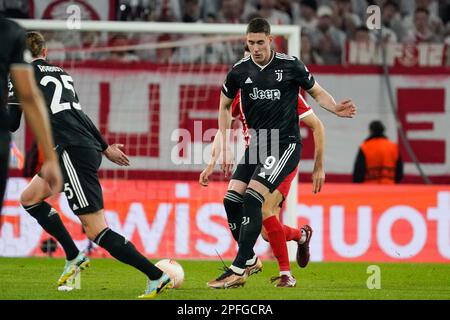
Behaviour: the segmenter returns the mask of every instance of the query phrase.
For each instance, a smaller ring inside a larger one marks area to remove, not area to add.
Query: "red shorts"
[[[291,185],[292,180],[295,178],[298,171],[298,165],[295,170],[290,173],[282,182],[278,187],[277,189],[282,195],[284,199],[282,200],[284,200],[287,198]],[[284,201],[280,204],[280,208],[281,207]]]

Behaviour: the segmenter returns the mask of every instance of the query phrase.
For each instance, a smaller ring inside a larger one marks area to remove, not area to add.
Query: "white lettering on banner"
[[[423,248],[426,242],[427,236],[427,229],[426,222],[420,213],[412,207],[406,206],[393,206],[384,212],[379,219],[377,229],[377,240],[380,247],[388,256],[399,259],[405,259],[413,257],[419,253]],[[413,230],[411,241],[405,245],[400,245],[394,242],[391,233],[391,229],[394,223],[402,218],[411,224]]]
[[[0,256],[19,257],[29,256],[36,247],[39,247],[39,241],[42,233],[42,229],[35,219],[33,218],[19,206],[15,207],[11,206],[5,206],[2,211],[5,220],[1,226],[0,235]],[[16,217],[20,220],[19,225],[18,236],[15,235],[14,224],[10,223],[5,219],[7,217]]]
[[[324,258],[323,255],[324,248],[323,247],[324,238],[323,231],[324,224],[323,215],[323,207],[314,205],[315,206],[308,206],[303,204],[299,204],[297,211],[297,219],[302,217],[309,220],[309,224],[314,231],[314,237],[311,238],[310,247],[311,257],[311,261],[323,261]],[[286,220],[286,215],[283,216]],[[287,223],[287,220],[283,223]]]
[[[438,192],[437,199],[437,204],[435,208],[429,208],[427,214],[428,219],[432,221],[435,220],[437,223],[437,244],[439,253],[445,258],[450,259],[450,192]]]
[[[110,212],[106,217],[108,224],[114,230],[128,239],[132,239],[133,235],[137,228],[138,234],[141,238],[146,254],[153,254],[157,252],[163,234],[171,211],[173,206],[168,203],[160,203],[154,219],[150,226],[146,216],[146,214],[142,204],[134,201],[130,206],[127,214],[125,223],[121,227],[119,218],[117,214],[113,214]]]
[[[335,252],[339,254],[340,256],[348,258],[355,258],[363,255],[369,249],[371,242],[371,224],[372,212],[371,207],[365,206],[358,207],[357,241],[351,245],[345,243],[344,236],[345,232],[344,217],[344,206],[330,206],[330,239],[331,245]]]
[[[181,204],[177,204],[175,210],[175,253],[180,254],[189,254],[189,248],[190,228],[189,209],[189,205],[185,203]]]
[[[433,44],[423,43],[418,45],[397,43],[389,43],[387,46],[386,61],[389,66],[398,65],[409,67],[417,66],[418,67],[434,67],[443,66],[445,62],[444,59],[446,47],[442,44]],[[348,63],[356,65],[383,65],[382,52],[375,42],[365,43],[358,43],[350,40],[349,45]]]
[[[197,240],[195,247],[198,252],[206,256],[217,256],[216,249],[219,254],[222,254],[229,250],[232,243],[231,233],[229,231],[226,226],[217,223],[210,220],[214,216],[218,216],[226,219],[226,214],[222,203],[210,203],[202,206],[198,211],[196,217],[196,224],[200,231],[217,239],[217,241],[212,243],[201,239]]]

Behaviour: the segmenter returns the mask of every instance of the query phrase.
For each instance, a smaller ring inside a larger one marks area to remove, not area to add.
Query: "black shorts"
[[[255,180],[261,183],[267,187],[271,193],[283,182],[287,176],[297,168],[300,160],[302,144],[298,143],[280,145],[279,149],[275,152],[267,151],[261,152],[254,147],[249,147],[245,150],[245,154],[236,168],[231,179],[238,180],[243,182],[249,185],[250,180]],[[259,153],[265,154],[259,157]]]
[[[64,181],[63,190],[64,191],[70,207],[75,214],[78,215],[93,213],[104,208],[102,189],[99,181],[98,172],[102,159],[102,153],[92,148],[72,147],[67,147],[60,152],[60,161],[61,169]]]
[[[10,151],[9,147],[10,137],[9,133],[0,131],[0,216],[2,211],[3,200],[6,188],[8,174],[9,160],[9,155]]]

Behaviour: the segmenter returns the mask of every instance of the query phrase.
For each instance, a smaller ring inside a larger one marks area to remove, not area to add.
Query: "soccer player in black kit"
[[[106,250],[115,258],[134,267],[145,274],[148,278],[146,292],[139,298],[152,298],[172,286],[170,278],[140,253],[131,242],[119,234],[108,228],[104,214],[103,197],[98,175],[103,153],[109,160],[121,166],[129,166],[129,159],[120,149],[122,145],[108,145],[87,115],[83,112],[74,86],[72,77],[61,68],[45,61],[47,51],[44,37],[39,32],[30,32],[26,34],[27,44],[33,58],[32,63],[37,81],[45,99],[47,105],[57,152],[64,179],[64,191],[70,207],[80,220],[88,238]],[[75,274],[76,270],[83,270],[89,266],[90,261],[76,246],[57,213],[45,200],[50,195],[48,183],[37,174],[21,194],[21,203],[25,210],[37,220],[39,224],[61,244],[66,254],[66,264],[63,272],[58,281],[59,286],[63,285]],[[9,108],[13,119],[20,122],[20,110],[14,99],[14,91],[10,92]],[[12,127],[18,127],[16,122]]]
[[[246,39],[251,55],[237,62],[228,74],[222,89],[219,108],[219,128],[223,161],[221,167],[227,177],[233,165],[233,156],[229,146],[229,138],[231,119],[230,106],[238,91],[241,91],[241,104],[248,126],[253,132],[251,143],[233,174],[223,202],[229,222],[238,226],[232,231],[234,237],[238,237],[238,253],[231,266],[218,278],[207,283],[209,287],[219,289],[239,287],[244,285],[247,277],[246,269],[259,262],[254,254],[253,249],[262,226],[262,217],[261,208],[266,196],[275,190],[284,179],[298,166],[301,149],[297,107],[299,87],[306,91],[324,108],[342,117],[354,117],[357,108],[350,99],[337,104],[331,95],[318,84],[305,65],[297,58],[273,51],[270,47],[272,40],[269,23],[265,19],[255,18],[247,26]]]
[[[53,144],[48,117],[41,94],[36,85],[32,68],[26,61],[26,56],[30,56],[29,52],[26,48],[25,37],[25,31],[16,23],[0,16],[0,42],[2,45],[0,52],[0,215],[1,215],[3,199],[6,186],[8,166],[10,134],[9,133],[9,119],[6,108],[8,88],[7,90],[8,72],[16,87],[17,94],[28,122],[43,149],[45,161],[42,167],[42,176],[48,184],[50,193],[57,193],[61,189],[62,179],[60,170],[56,154],[53,149]],[[1,226],[1,216],[0,217],[0,228]]]

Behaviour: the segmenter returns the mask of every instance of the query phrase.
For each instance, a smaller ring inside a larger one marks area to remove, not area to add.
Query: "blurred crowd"
[[[263,0],[117,0],[116,19],[122,21],[148,21],[198,23],[248,23],[253,17],[264,17],[273,25],[298,25],[302,27],[301,42],[301,59],[308,64],[341,64],[345,55],[345,44],[349,41],[364,42],[417,43],[445,43],[450,45],[450,0]],[[235,61],[243,54],[242,41],[237,41],[226,44],[220,41],[205,43],[205,37],[192,36],[188,39],[199,45],[162,47],[151,50],[124,50],[109,52],[106,57],[104,53],[94,52],[88,53],[88,49],[103,45],[118,46],[171,42],[181,41],[182,37],[172,34],[111,34],[106,38],[98,33],[86,33],[78,39],[71,39],[72,43],[58,39],[57,35],[48,34],[56,47],[81,46],[87,50],[70,56],[82,59],[89,58],[111,59],[125,61],[145,60],[154,62],[195,63],[229,63]],[[369,5],[378,5],[381,11],[382,34],[376,30],[371,31],[366,27],[367,9]],[[287,44],[279,43],[281,50]],[[71,54],[56,50],[63,55]],[[20,3],[20,0],[14,0],[9,2]]]

